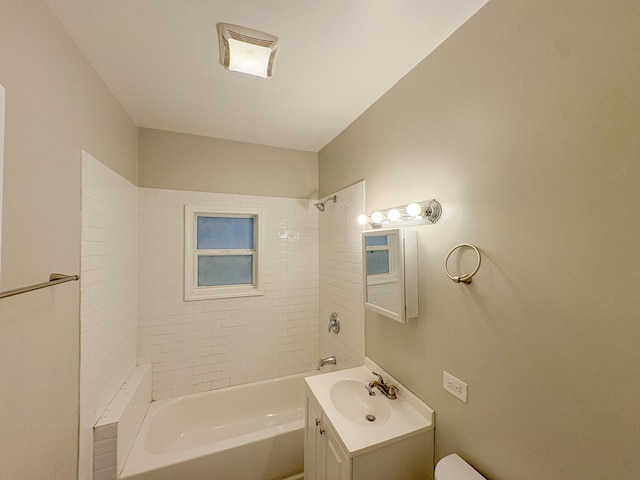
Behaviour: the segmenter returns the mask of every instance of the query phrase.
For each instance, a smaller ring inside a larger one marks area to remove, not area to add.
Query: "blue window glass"
[[[375,250],[371,251],[366,251],[366,263],[367,275],[386,274],[390,273],[389,262],[389,250]]]
[[[366,236],[365,239],[365,244],[367,247],[372,246],[383,246],[388,244],[387,236],[385,235],[381,235],[377,236]]]
[[[254,249],[254,218],[250,217],[229,217],[197,216],[197,249]]]
[[[253,283],[253,255],[234,255],[206,256],[200,255],[198,258],[198,287],[209,286],[240,285]]]

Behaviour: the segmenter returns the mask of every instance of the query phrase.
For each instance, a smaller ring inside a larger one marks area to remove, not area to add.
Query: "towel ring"
[[[455,283],[463,283],[469,285],[472,281],[472,277],[478,272],[481,262],[481,255],[478,249],[474,245],[468,244],[459,244],[451,249],[447,255],[445,259],[444,265],[445,271],[448,277]],[[470,274],[466,274],[461,276],[452,276],[448,270],[447,265],[449,258],[453,252],[462,247],[470,247],[476,252],[477,256],[477,264],[474,270]]]

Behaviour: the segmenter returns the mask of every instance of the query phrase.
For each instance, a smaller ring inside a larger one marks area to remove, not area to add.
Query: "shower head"
[[[338,196],[334,195],[325,200],[324,202],[314,203],[314,205],[320,212],[324,212],[326,203],[331,200],[335,203],[337,199],[337,197]]]

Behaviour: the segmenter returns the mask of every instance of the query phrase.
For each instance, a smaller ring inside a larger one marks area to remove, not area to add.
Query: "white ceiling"
[[[317,152],[328,143],[478,10],[487,0],[80,0],[48,0],[49,4],[130,116],[140,126]],[[280,38],[272,79],[265,79],[227,71],[218,63],[217,22],[237,24],[270,33]]]

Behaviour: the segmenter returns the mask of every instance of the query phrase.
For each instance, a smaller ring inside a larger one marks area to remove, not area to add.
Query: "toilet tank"
[[[442,458],[437,464],[435,469],[434,480],[487,480],[482,476],[457,454],[451,454]]]

